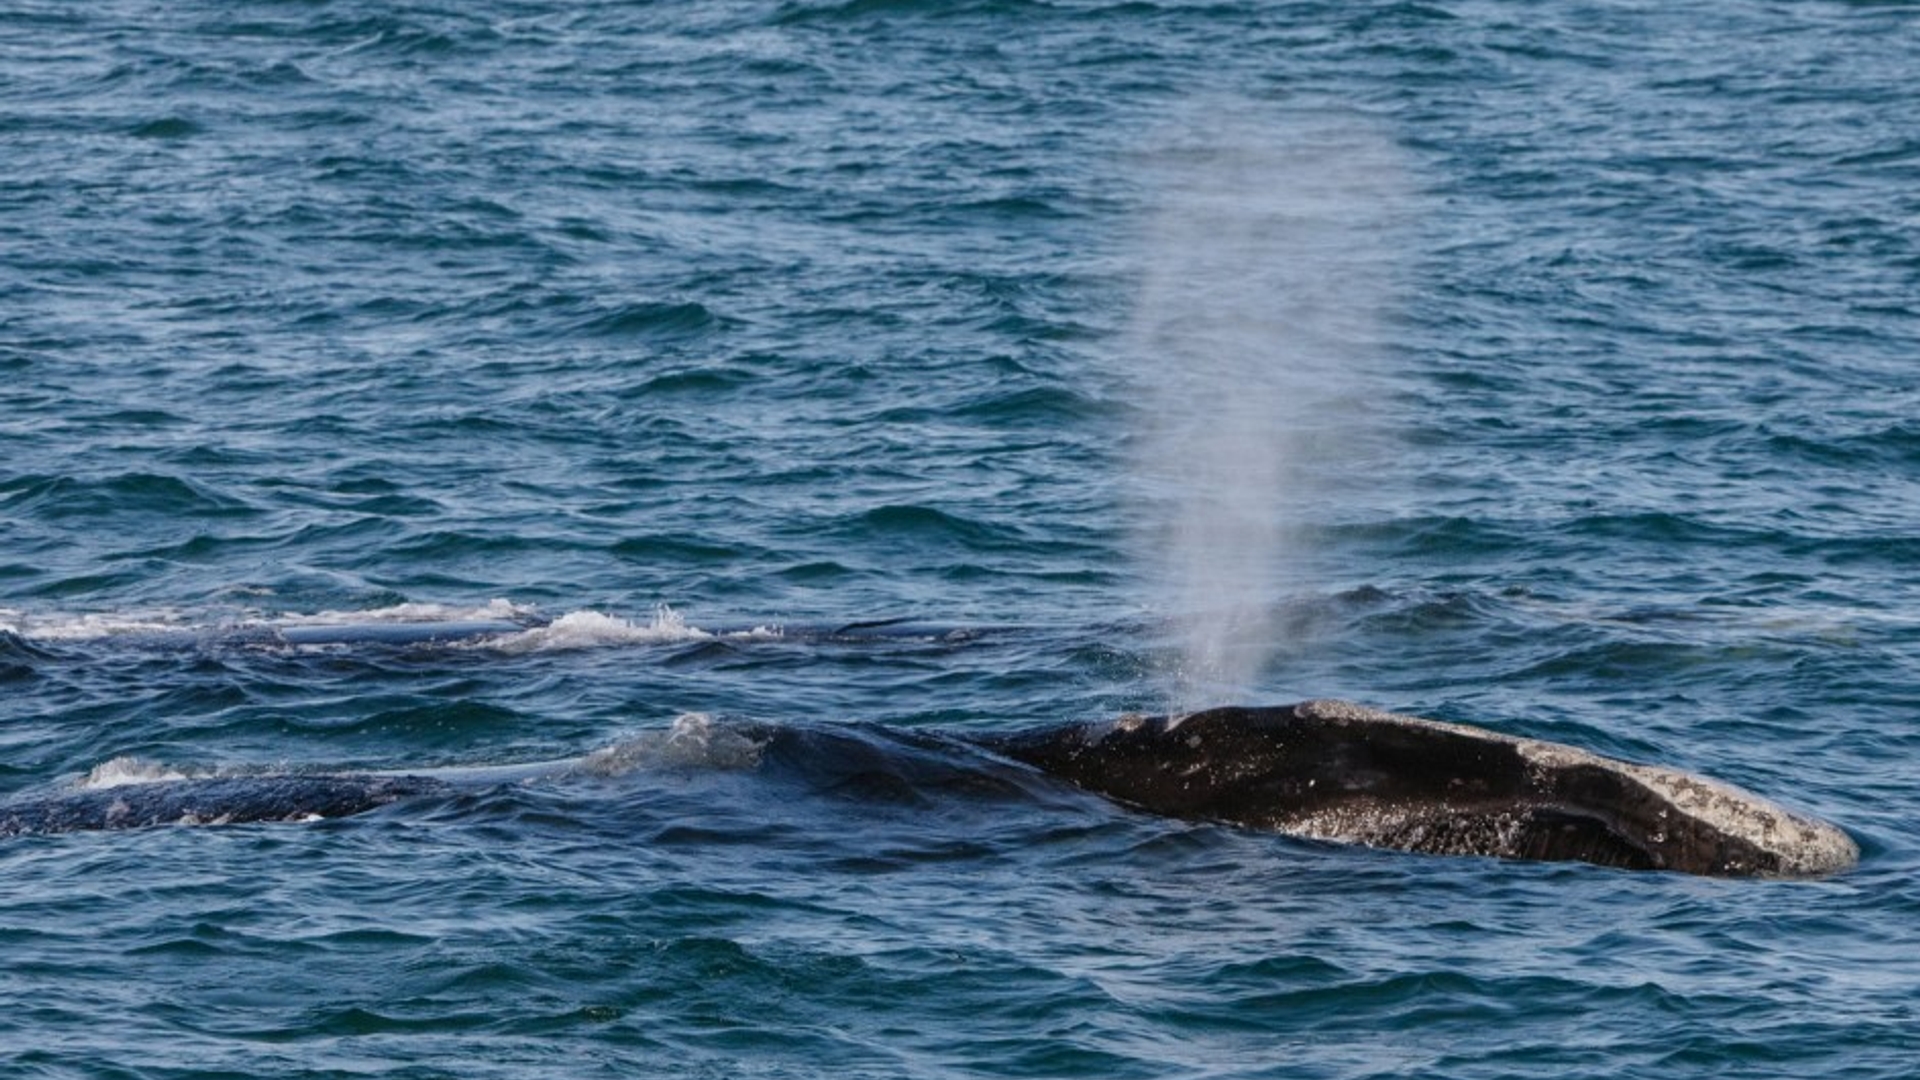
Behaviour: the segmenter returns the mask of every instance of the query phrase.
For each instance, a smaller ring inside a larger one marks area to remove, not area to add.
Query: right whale
[[[926,784],[984,791],[1030,789],[1012,770],[1036,772],[1156,814],[1268,830],[1304,838],[1425,853],[1586,862],[1605,866],[1723,876],[1818,877],[1855,865],[1859,850],[1845,832],[1730,786],[1670,769],[1618,761],[1574,748],[1329,701],[1311,701],[1291,706],[1213,709],[1177,717],[1129,716],[1103,723],[1056,726],[1009,734],[914,732],[859,726],[734,725],[689,715],[660,731],[578,758],[510,765],[382,773],[277,773],[154,780],[0,802],[0,837],[165,826],[307,821],[346,816],[425,797],[621,772],[639,765],[754,768],[771,759],[831,790],[915,791]]]
[[[1130,716],[1102,723],[1054,727],[978,740],[989,749],[1122,803],[1163,815],[1231,824],[1313,839],[1424,853],[1588,862],[1604,866],[1708,875],[1802,878],[1829,875],[1856,865],[1859,848],[1844,831],[1723,783],[1666,768],[1629,763],[1563,745],[1497,734],[1480,728],[1382,712],[1341,701],[1310,701],[1290,706],[1212,709],[1175,717]]]

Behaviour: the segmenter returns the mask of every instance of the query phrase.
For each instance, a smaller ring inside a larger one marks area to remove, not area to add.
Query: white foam
[[[306,615],[283,614],[266,621],[273,625],[295,626],[382,623],[419,623],[523,620],[537,616],[537,609],[530,605],[519,604],[500,597],[481,606],[454,605],[426,602],[405,602],[381,608],[347,611],[330,610]]]
[[[474,643],[475,647],[511,652],[566,651],[629,645],[647,645],[695,642],[724,638],[730,640],[772,640],[782,636],[778,628],[762,626],[749,630],[718,635],[690,624],[668,605],[657,607],[651,622],[641,623],[590,609],[570,612],[543,626]]]
[[[189,774],[164,764],[130,756],[118,756],[95,766],[74,786],[81,790],[99,790],[137,784],[155,783],[188,779]]]
[[[327,610],[311,614],[240,612],[226,614],[190,612],[169,608],[131,612],[79,613],[54,612],[30,613],[14,609],[0,609],[0,632],[10,632],[29,640],[56,642],[85,642],[128,637],[242,633],[263,628],[392,623],[424,623],[478,621],[519,621],[534,617],[534,608],[500,598],[481,606],[409,602],[369,610],[346,611]]]
[[[28,640],[51,641],[88,641],[116,637],[176,633],[193,629],[178,613],[167,611],[136,613],[62,613],[30,614],[11,609],[0,610],[0,632],[10,632]]]
[[[225,617],[166,609],[120,613],[32,613],[0,607],[0,631],[31,640],[54,642],[87,642],[118,638],[158,638],[169,640],[243,641],[264,630],[270,636],[275,630],[381,625],[430,627],[438,624],[517,623],[528,629],[480,636],[457,646],[520,653],[695,642],[707,640],[766,641],[784,638],[781,627],[762,624],[747,630],[712,632],[693,625],[670,606],[660,605],[649,620],[640,621],[593,609],[576,610],[544,623],[536,606],[497,598],[483,605],[408,602],[364,610],[326,610],[310,613],[235,613]]]

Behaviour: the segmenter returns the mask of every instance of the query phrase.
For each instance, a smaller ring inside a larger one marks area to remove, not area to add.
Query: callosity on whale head
[[[988,740],[988,746],[1005,755],[1121,802],[1161,814],[1266,829],[1306,838],[1428,853],[1587,862],[1607,866],[1723,876],[1819,877],[1854,866],[1859,850],[1845,832],[1732,786],[1671,769],[1624,762],[1563,745],[1502,735],[1477,728],[1382,712],[1343,702],[1311,701],[1292,706],[1216,709],[1175,717],[1130,716],[1108,723],[1056,727]]]

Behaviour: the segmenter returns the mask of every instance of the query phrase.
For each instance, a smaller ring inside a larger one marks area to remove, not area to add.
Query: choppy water
[[[0,1060],[20,1077],[1014,1076],[1911,1076],[1920,1060],[1920,847],[1914,840],[1920,670],[1920,9],[1900,4],[737,2],[684,5],[14,2],[0,25],[0,795],[176,773],[507,765],[600,752],[601,775],[421,801],[335,822],[15,838],[0,846]],[[859,735],[983,731],[1202,701],[1339,696],[1710,772],[1845,824],[1865,850],[1859,870],[1823,884],[1735,882],[1356,851],[1147,818],[1041,783],[986,782],[934,743],[882,770],[830,753],[751,762],[712,746],[657,752],[689,713]],[[276,628],[429,617],[526,624],[477,644],[277,645]]]

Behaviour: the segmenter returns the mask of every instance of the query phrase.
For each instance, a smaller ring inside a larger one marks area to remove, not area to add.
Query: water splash
[[[736,641],[753,640],[778,640],[784,635],[777,627],[757,626],[750,630],[719,632],[705,630],[691,624],[677,611],[664,604],[657,607],[650,622],[639,622],[592,610],[579,610],[567,613],[542,626],[530,628],[520,633],[476,641],[470,647],[514,653],[581,650],[632,645],[647,645],[707,641],[718,637]]]
[[[1301,522],[1314,519],[1314,503],[1339,498],[1339,485],[1356,481],[1342,465],[1360,439],[1396,251],[1393,235],[1407,204],[1404,167],[1393,144],[1368,121],[1351,115],[1276,113],[1270,105],[1214,102],[1156,138],[1142,159],[1153,208],[1143,237],[1144,278],[1128,344],[1150,420],[1139,441],[1136,471],[1145,504],[1139,544],[1156,605],[1182,627],[1178,659],[1169,663],[1167,691],[1176,710],[1248,697],[1273,647],[1275,605],[1308,586]]]
[[[137,784],[157,783],[190,779],[193,774],[166,764],[136,757],[122,755],[97,764],[74,784],[75,790],[97,790]]]

